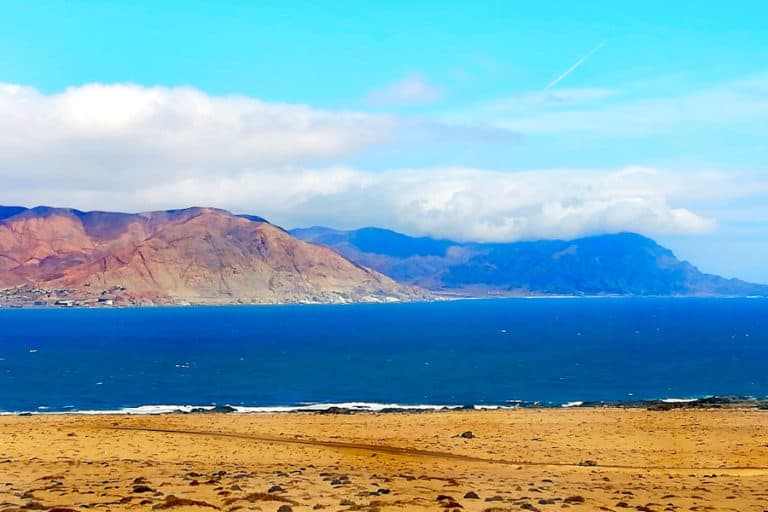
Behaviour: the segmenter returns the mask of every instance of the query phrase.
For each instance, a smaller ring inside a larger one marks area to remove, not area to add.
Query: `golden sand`
[[[501,511],[573,509],[578,510],[705,511],[709,510],[768,511],[768,410],[679,410],[660,412],[635,409],[527,409],[500,411],[463,411],[414,414],[358,414],[354,415],[280,414],[119,416],[41,416],[0,418],[0,511],[69,508],[75,510],[289,510],[430,510]],[[458,436],[470,430],[475,438]]]

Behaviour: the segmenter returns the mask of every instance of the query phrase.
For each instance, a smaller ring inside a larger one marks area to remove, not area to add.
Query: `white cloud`
[[[684,205],[711,203],[713,197],[744,197],[756,194],[768,194],[766,183],[753,176],[732,176],[716,172],[674,173],[648,168],[627,168],[609,171],[568,169],[508,173],[469,168],[436,168],[369,172],[341,167],[322,169],[277,169],[245,172],[240,174],[185,178],[172,183],[149,184],[134,190],[126,190],[105,182],[100,190],[78,188],[74,182],[70,188],[2,190],[0,204],[8,203],[72,205],[90,209],[121,209],[131,211],[201,205],[222,207],[237,212],[261,215],[287,227],[322,224],[342,228],[353,228],[369,225],[383,226],[414,234],[422,234],[463,240],[498,241],[550,238],[569,238],[607,232],[633,231],[652,236],[709,232],[716,227],[715,220]]]
[[[45,95],[32,88],[0,84],[0,176],[6,183],[38,177],[66,186],[71,181],[78,185],[99,187],[105,179],[139,185],[161,181],[174,182],[182,178],[204,178],[209,175],[238,174],[249,168],[259,168],[343,157],[393,136],[397,121],[389,116],[350,112],[331,112],[300,105],[269,103],[243,96],[209,96],[196,89],[94,84],[70,88],[59,94]]]
[[[671,198],[683,191],[666,175],[656,171],[632,168],[615,171],[563,170],[546,170],[510,173],[458,168],[448,169],[397,171],[381,177],[374,190],[369,190],[371,197],[383,202],[384,210],[392,212],[394,224],[407,232],[466,240],[489,241],[504,241],[547,238],[570,238],[604,232],[635,231],[651,235],[666,233],[698,233],[708,231],[714,227],[713,221],[672,203]]]
[[[382,106],[390,106],[424,104],[433,103],[441,97],[441,90],[430,84],[421,75],[409,75],[397,82],[371,92],[366,99],[368,104]]]
[[[509,132],[414,123],[391,117],[349,112],[331,112],[298,105],[272,104],[241,96],[213,97],[189,88],[89,85],[48,96],[27,87],[0,85],[0,204],[72,206],[82,209],[139,211],[202,205],[261,215],[288,227],[323,224],[344,228],[376,225],[413,233],[468,240],[501,241],[541,238],[570,238],[589,234],[630,230],[650,235],[707,232],[716,222],[707,212],[721,210],[730,198],[768,197],[768,182],[757,175],[712,171],[686,172],[638,167],[614,169],[558,169],[509,172],[457,167],[402,169],[374,172],[332,164],[363,148],[386,141],[398,130],[431,130],[441,137],[509,141]],[[596,92],[579,96],[581,102],[606,93]],[[763,93],[755,84],[750,84],[756,96]]]

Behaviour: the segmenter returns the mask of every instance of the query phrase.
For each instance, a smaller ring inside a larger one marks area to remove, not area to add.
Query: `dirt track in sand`
[[[768,509],[768,412],[749,410],[683,410],[662,412],[614,409],[463,411],[410,414],[365,414],[343,415],[291,414],[116,416],[60,416],[0,417],[0,512],[43,510],[58,507],[98,511],[183,509],[276,512],[280,506],[290,506],[293,511],[324,510],[459,510],[471,512],[563,509],[662,512],[726,510],[761,512]],[[471,430],[475,437],[467,439],[458,435]]]
[[[445,452],[407,448],[393,446],[334,441],[306,439],[289,439],[277,437],[251,435],[239,433],[213,431],[127,427],[107,427],[113,430],[126,430],[199,436],[233,438],[266,443],[291,444],[312,446],[344,450],[356,450],[402,456],[421,457],[462,461],[466,462],[523,466],[560,467],[595,467],[599,464],[592,465],[583,463],[563,462],[540,462],[524,460],[508,460],[476,457]],[[768,467],[735,467],[721,466],[713,467],[616,465],[599,465],[601,469],[626,470],[695,471],[709,471],[726,472],[730,474],[768,474]]]

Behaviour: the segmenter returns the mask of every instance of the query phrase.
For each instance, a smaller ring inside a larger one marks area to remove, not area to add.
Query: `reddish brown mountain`
[[[11,295],[10,288],[39,300],[48,301],[66,296],[78,301],[101,299],[130,303],[203,303],[368,302],[422,299],[426,296],[416,288],[401,285],[376,272],[351,262],[331,249],[298,240],[283,230],[257,217],[241,217],[222,210],[202,208],[135,214],[78,211],[69,209],[39,207],[31,209],[0,208],[0,289],[6,289],[5,296]]]

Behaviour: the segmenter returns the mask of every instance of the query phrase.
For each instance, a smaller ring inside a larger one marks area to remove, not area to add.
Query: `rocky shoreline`
[[[614,401],[588,401],[566,406],[562,404],[552,404],[536,402],[518,402],[511,406],[477,406],[473,405],[457,406],[446,406],[439,408],[429,409],[404,406],[400,407],[387,407],[375,410],[361,408],[330,406],[326,409],[308,408],[296,408],[293,412],[321,414],[338,414],[342,415],[371,413],[386,414],[398,413],[417,414],[436,412],[459,411],[475,411],[522,408],[529,409],[550,409],[573,408],[591,409],[598,408],[627,409],[646,409],[650,411],[665,411],[683,409],[749,409],[768,410],[768,398],[759,399],[754,397],[726,396],[716,396],[687,400],[672,401],[658,400]],[[229,406],[216,406],[210,409],[204,408],[195,408],[189,413],[234,413],[238,412],[236,408]]]
[[[768,410],[768,398],[762,398],[734,396],[714,396],[687,400],[648,400],[628,401],[606,402],[585,402],[577,406],[583,408],[594,408],[598,407],[615,408],[644,408],[649,410],[662,411],[681,409],[725,409],[729,408],[738,409],[753,409]]]
[[[293,414],[298,413],[320,415],[399,414],[419,414],[453,412],[488,412],[521,409],[529,410],[592,409],[629,409],[655,411],[722,409],[763,410],[768,411],[768,398],[761,398],[742,396],[714,396],[694,399],[637,400],[631,401],[588,401],[565,404],[517,401],[506,405],[457,405],[411,406],[407,405],[381,406],[377,404],[364,404],[353,406],[334,404],[315,404],[303,406],[245,407],[227,405],[167,406],[160,409],[156,406],[145,406],[121,410],[87,411],[70,410],[66,411],[34,411],[6,412],[5,415],[27,416],[38,415],[65,415],[69,416],[86,415],[121,415],[136,416],[169,415],[254,414]]]

